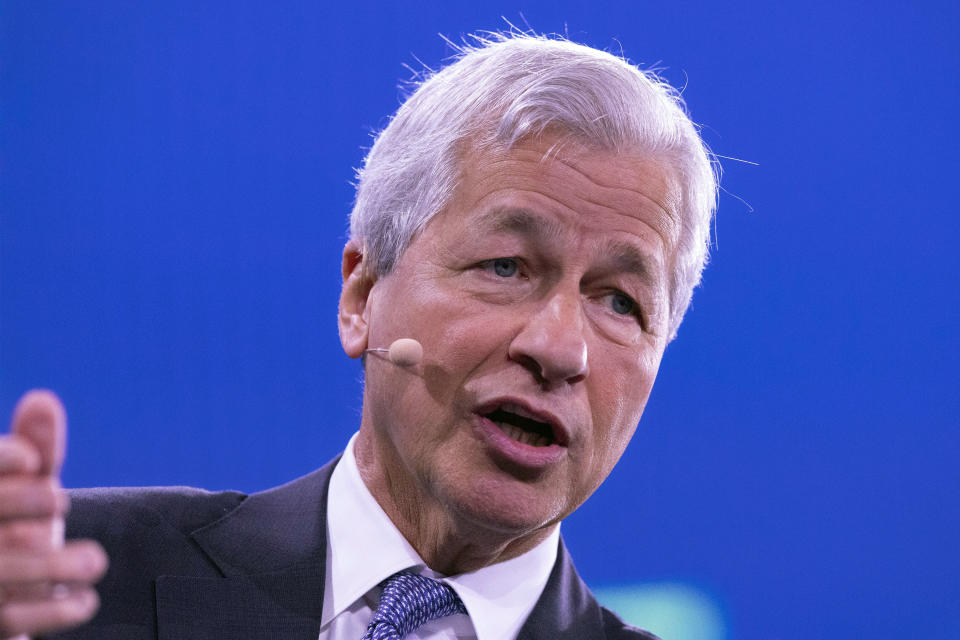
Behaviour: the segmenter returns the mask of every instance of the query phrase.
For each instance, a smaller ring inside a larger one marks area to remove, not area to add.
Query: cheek
[[[506,358],[506,349],[499,348],[503,343],[502,335],[494,328],[498,325],[490,320],[484,322],[481,315],[461,314],[455,315],[441,311],[437,314],[445,320],[435,327],[435,331],[423,338],[425,365],[423,379],[425,390],[433,402],[452,407],[462,406],[463,398],[458,398],[470,377],[498,357]]]
[[[435,290],[422,297],[418,315],[420,319],[418,325],[422,332],[426,358],[434,357],[434,361],[442,366],[459,369],[487,356],[491,350],[507,342],[509,337],[511,321],[508,309],[489,305],[457,290]]]
[[[595,441],[596,450],[595,455],[600,467],[612,466],[622,453],[630,439],[642,411],[642,406],[638,407],[635,398],[627,399],[619,393],[606,391],[600,401],[604,403],[602,415],[595,415],[596,434]]]
[[[665,346],[658,340],[656,344],[646,346],[642,349],[635,362],[635,367],[638,372],[639,384],[649,393],[658,372]]]
[[[422,376],[404,376],[403,394],[392,401],[402,403],[406,414],[423,425],[432,425],[436,422],[449,420],[451,411],[455,414],[459,405],[458,394],[471,374],[491,357],[504,342],[502,328],[507,324],[486,306],[457,292],[431,282],[415,288],[408,288],[401,294],[395,296],[398,314],[394,315],[390,322],[393,333],[390,338],[409,336],[421,342],[424,354]]]
[[[595,433],[595,445],[594,458],[599,468],[608,472],[620,457],[631,439],[641,418],[655,379],[660,356],[653,349],[638,356],[607,360],[611,365],[606,369],[607,375],[595,378],[592,398]]]

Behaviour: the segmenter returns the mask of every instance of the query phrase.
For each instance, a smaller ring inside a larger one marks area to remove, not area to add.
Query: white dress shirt
[[[539,545],[518,557],[468,573],[451,576],[443,576],[429,569],[378,504],[361,479],[353,450],[358,435],[354,434],[331,476],[327,509],[327,542],[325,588],[319,640],[360,640],[378,604],[380,593],[379,582],[397,572],[405,569],[448,583],[462,600],[469,615],[458,614],[429,622],[407,636],[407,640],[513,640],[540,597],[556,559],[559,539],[559,525]]]

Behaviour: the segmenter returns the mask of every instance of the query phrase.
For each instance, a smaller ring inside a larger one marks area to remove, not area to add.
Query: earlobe
[[[360,358],[367,347],[369,330],[367,319],[367,308],[369,295],[373,285],[363,246],[355,240],[351,240],[344,246],[342,267],[343,281],[338,314],[338,323],[341,343],[347,355],[352,358]]]

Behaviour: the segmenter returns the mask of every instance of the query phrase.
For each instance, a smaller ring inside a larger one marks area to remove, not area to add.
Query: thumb
[[[66,446],[66,415],[63,405],[53,392],[45,390],[31,390],[22,396],[14,410],[11,428],[12,433],[22,437],[36,448],[41,460],[39,475],[58,476],[64,459]]]

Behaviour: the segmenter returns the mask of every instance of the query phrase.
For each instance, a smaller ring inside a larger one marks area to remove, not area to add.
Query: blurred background
[[[960,444],[956,366],[959,354],[957,216],[960,5],[954,2],[599,2],[595,0],[452,2],[60,2],[1,0],[0,5],[0,411],[7,416],[21,392],[37,385],[57,390],[69,410],[71,428],[67,486],[181,484],[257,491],[315,469],[340,451],[360,421],[360,367],[341,352],[334,320],[354,168],[402,98],[397,85],[423,64],[436,68],[453,52],[443,39],[514,24],[619,52],[679,85],[712,150],[726,158],[712,260],[678,338],[667,350],[657,385],[635,438],[607,483],[562,529],[583,577],[615,610],[670,640],[854,638],[960,638]]]

